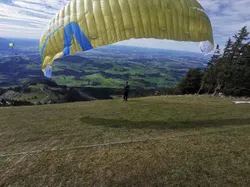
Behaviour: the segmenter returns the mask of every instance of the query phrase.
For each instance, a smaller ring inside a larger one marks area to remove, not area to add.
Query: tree
[[[232,45],[232,50],[230,55],[225,57],[224,61],[228,60],[227,72],[228,70],[227,75],[226,77],[224,91],[231,95],[241,95],[241,89],[246,90],[245,86],[246,80],[246,76],[249,78],[247,71],[249,71],[249,66],[247,69],[246,63],[246,59],[248,48],[249,33],[246,26],[244,26],[234,37],[235,41]]]
[[[223,56],[222,54],[222,58],[230,58],[230,55],[232,55],[232,51],[233,41],[232,42],[231,38],[230,36],[225,46]]]
[[[249,39],[248,34],[249,36],[249,31],[248,33],[247,28],[245,25],[236,35],[235,33],[234,39],[235,37],[235,41],[232,47],[233,47],[233,61],[231,61],[235,63],[240,62],[242,55],[242,54],[244,51],[245,45]]]
[[[192,94],[197,93],[197,92],[199,89],[201,84],[201,80],[203,75],[200,68],[196,68],[194,69],[190,69],[187,73],[186,77],[177,85],[177,89],[179,90],[181,94]]]
[[[215,70],[216,65],[218,62],[221,56],[220,51],[219,45],[217,43],[216,49],[211,59],[208,63],[207,67],[204,71],[204,74],[201,81],[201,85],[197,93],[199,94],[202,90],[208,93],[213,89],[216,83],[216,68]]]
[[[223,54],[220,53],[220,48],[217,44],[216,49],[211,59],[208,63],[203,73],[199,72],[197,69],[193,69],[188,72],[186,77],[177,85],[176,90],[183,94],[189,93],[193,93],[199,83],[199,78],[201,74],[200,86],[197,93],[205,92],[210,94],[212,91],[214,96],[221,90],[225,95],[242,96],[250,96],[250,42],[249,33],[246,26],[245,26],[237,32],[233,37],[228,39],[225,46]]]
[[[217,95],[218,91],[221,91],[224,85],[225,85],[225,81],[227,80],[228,75],[228,71],[230,71],[229,64],[228,66],[227,60],[226,62],[224,58],[221,58],[216,65],[215,70],[215,85],[214,89],[213,96]]]

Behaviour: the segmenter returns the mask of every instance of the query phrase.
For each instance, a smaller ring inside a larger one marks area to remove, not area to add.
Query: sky
[[[39,39],[46,24],[63,6],[71,0],[0,0],[0,37],[17,38],[34,38]],[[212,25],[215,44],[219,44],[223,48],[227,39],[232,36],[245,25],[246,25],[250,31],[250,0],[197,0],[203,6],[211,21]],[[117,44],[123,45],[147,47],[159,48],[177,50],[195,52],[200,52],[198,47],[199,43],[189,42],[179,42],[168,40],[144,39],[137,40],[133,39],[121,42]]]

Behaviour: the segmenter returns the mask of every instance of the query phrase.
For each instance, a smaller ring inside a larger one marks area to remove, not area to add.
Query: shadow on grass
[[[184,129],[193,128],[214,127],[218,127],[230,125],[250,125],[250,118],[244,119],[229,119],[207,120],[201,120],[179,121],[170,119],[165,121],[133,121],[122,119],[110,119],[100,118],[84,117],[80,120],[84,123],[86,123],[92,125],[97,125],[104,126],[112,128],[136,128],[141,129],[145,128],[152,129]]]

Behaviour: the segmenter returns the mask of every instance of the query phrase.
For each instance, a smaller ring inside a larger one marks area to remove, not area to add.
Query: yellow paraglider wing
[[[212,28],[210,21],[203,8],[196,0],[73,0],[59,11],[47,26],[40,40],[40,52],[43,70],[47,66],[52,64],[55,59],[82,51],[85,51],[94,48],[133,38],[146,38],[167,39],[179,41],[183,41],[204,42],[200,47],[203,52],[210,52],[213,48],[214,43],[213,39]]]
[[[14,44],[12,42],[11,44],[10,42],[9,47],[13,49],[14,48]]]

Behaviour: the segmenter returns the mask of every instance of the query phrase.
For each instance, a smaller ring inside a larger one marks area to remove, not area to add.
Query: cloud
[[[0,0],[0,36],[5,37],[19,37],[39,38],[41,35],[43,29],[46,25],[49,20],[53,17],[58,10],[67,3],[66,1],[61,5],[55,0],[25,0],[27,1],[19,0]]]
[[[0,37],[40,38],[44,28],[49,20],[64,6],[71,0],[0,0]],[[245,25],[250,25],[250,13],[249,15],[250,0],[199,0],[198,2],[203,6],[210,19],[212,24],[215,43],[217,43],[224,46],[227,39],[232,36]],[[118,43],[124,45],[131,45],[149,47],[173,49],[199,52],[198,45],[197,43],[189,42],[177,42],[166,40],[144,39],[137,40],[131,39],[132,40]]]
[[[249,23],[250,19],[249,9],[250,5],[250,0],[200,0],[199,2],[201,3],[209,16],[213,27],[215,37],[215,41],[218,41],[218,43],[225,43],[225,39],[226,40],[233,35],[240,29],[245,25],[250,25]]]

